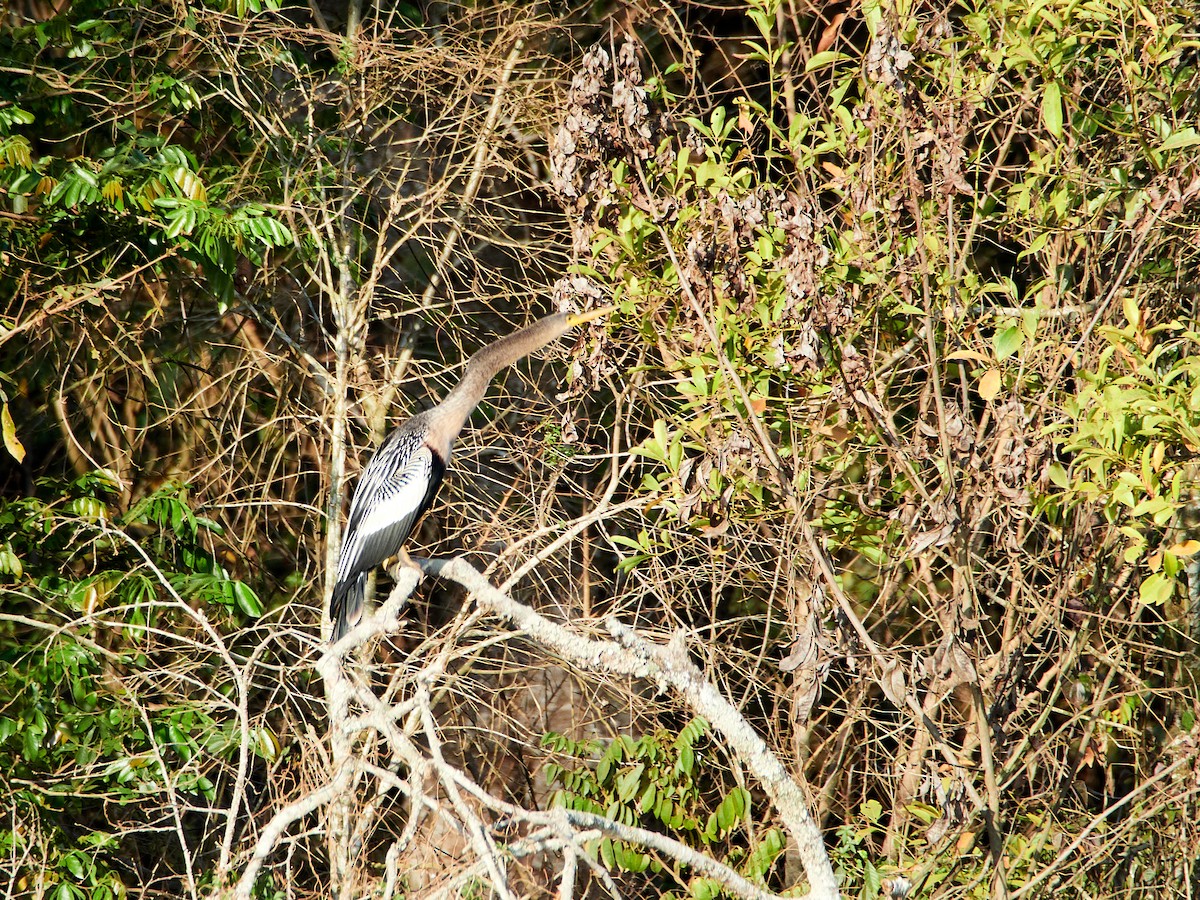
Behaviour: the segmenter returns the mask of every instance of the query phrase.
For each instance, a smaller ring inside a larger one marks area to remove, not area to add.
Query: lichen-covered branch
[[[693,712],[708,719],[725,738],[730,748],[761,782],[799,850],[814,898],[837,898],[840,892],[819,831],[808,810],[803,791],[773,752],[731,703],[689,662],[681,639],[665,647],[646,641],[631,628],[611,618],[608,627],[617,640],[613,642],[588,638],[548,619],[493,588],[479,572],[462,559],[428,561],[425,569],[467,587],[481,607],[512,622],[530,639],[554,651],[563,658],[587,670],[653,679],[674,690]]]
[[[330,740],[350,748],[361,731],[373,731],[390,747],[394,760],[414,774],[407,780],[347,753],[328,783],[278,811],[263,830],[232,895],[238,900],[248,900],[262,866],[283,840],[290,826],[351,793],[358,774],[375,780],[382,788],[399,790],[410,798],[414,817],[433,803],[420,786],[432,772],[450,805],[438,813],[452,816],[468,831],[482,872],[500,882],[495,887],[504,894],[505,855],[520,854],[521,840],[502,847],[492,838],[487,824],[497,817],[550,836],[535,842],[544,850],[552,844],[572,866],[587,860],[583,845],[600,834],[645,846],[715,880],[744,900],[768,900],[773,896],[727,866],[671,838],[580,811],[525,809],[494,797],[461,770],[447,763],[438,750],[440,741],[427,696],[428,685],[418,685],[417,708],[426,746],[421,748],[396,720],[414,710],[412,699],[391,707],[370,691],[354,683],[345,673],[346,656],[370,639],[396,632],[400,615],[417,583],[417,571],[405,568],[397,571],[397,584],[385,602],[319,659],[316,665],[330,700]],[[459,583],[473,595],[482,611],[508,620],[532,641],[587,672],[649,679],[676,693],[693,711],[709,720],[726,741],[729,748],[759,780],[798,847],[814,899],[835,900],[840,894],[819,830],[809,814],[802,789],[736,708],[689,662],[681,639],[666,646],[653,644],[616,619],[607,622],[615,640],[592,638],[552,621],[491,586],[483,575],[462,559],[423,561],[424,571]],[[363,707],[361,714],[351,715],[353,707]]]

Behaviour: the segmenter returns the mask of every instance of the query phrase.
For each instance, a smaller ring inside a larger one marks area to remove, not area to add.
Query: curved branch
[[[449,560],[426,560],[424,570],[457,582],[472,593],[480,607],[511,622],[533,640],[585,669],[655,680],[677,692],[694,712],[707,718],[723,736],[734,753],[761,782],[797,846],[810,886],[810,896],[822,900],[836,900],[841,894],[818,827],[810,815],[804,793],[776,755],[737,710],[688,660],[681,634],[666,647],[650,643],[627,626],[611,618],[607,624],[616,641],[594,640],[553,622],[492,587],[478,570],[461,558]]]
[[[482,574],[463,559],[420,561],[424,572],[458,582],[472,594],[481,610],[507,620],[532,640],[586,671],[649,679],[675,691],[691,710],[709,720],[743,764],[758,778],[798,848],[814,900],[840,900],[838,886],[819,831],[808,810],[804,792],[778,758],[731,703],[689,661],[681,633],[666,646],[652,643],[613,618],[605,623],[615,640],[592,638],[555,623],[493,587]],[[586,835],[605,834],[653,849],[715,880],[744,900],[772,900],[773,896],[723,864],[663,835],[573,810],[538,811],[521,809],[491,796],[464,773],[447,764],[436,752],[430,759],[395,724],[395,711],[368,692],[356,689],[343,670],[345,654],[371,638],[397,630],[400,613],[418,583],[416,570],[405,568],[397,573],[397,584],[377,613],[368,616],[315,663],[330,698],[331,740],[352,744],[358,727],[375,729],[410,766],[433,767],[446,788],[464,788],[480,803],[511,819],[547,828],[558,835],[565,856],[577,854]],[[233,893],[236,900],[248,900],[261,867],[293,823],[327,805],[349,790],[357,772],[383,779],[390,786],[411,794],[413,786],[348,754],[329,783],[277,812],[263,831]],[[486,870],[496,877],[497,851],[480,819],[471,813],[475,841]],[[436,747],[434,728],[427,705],[419,700],[427,735]],[[349,713],[352,702],[364,703],[367,714],[352,719]],[[456,812],[464,815],[462,799],[457,798]]]

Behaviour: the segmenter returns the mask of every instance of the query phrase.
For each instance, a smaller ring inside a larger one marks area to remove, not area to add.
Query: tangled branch
[[[570,810],[538,811],[498,800],[443,757],[429,699],[432,672],[423,673],[411,700],[391,706],[348,676],[344,662],[353,651],[376,638],[393,634],[419,579],[415,570],[402,569],[386,602],[325,653],[316,664],[331,702],[332,739],[346,741],[366,728],[387,742],[409,777],[401,778],[392,771],[363,765],[357,756],[350,756],[331,781],[277,812],[263,831],[232,895],[239,900],[248,900],[259,871],[294,822],[320,810],[350,789],[358,770],[376,779],[380,790],[397,789],[412,803],[411,834],[416,816],[425,811],[453,818],[468,836],[478,859],[478,870],[505,896],[505,855],[520,855],[522,842],[507,842],[503,849],[495,839],[495,830],[519,828],[532,833],[524,841],[542,851],[553,848],[564,855],[564,872],[573,872],[579,859],[588,859],[583,845],[601,834],[647,847],[714,880],[744,900],[761,900],[773,896],[725,865],[671,838],[596,815]],[[759,780],[799,850],[814,898],[838,898],[838,886],[818,829],[808,811],[803,791],[781,762],[738,711],[688,660],[682,631],[666,646],[651,643],[630,627],[610,617],[606,623],[613,640],[591,638],[552,621],[491,586],[478,570],[461,559],[423,561],[423,571],[466,587],[482,611],[505,619],[531,640],[587,672],[647,679],[676,694],[693,713],[709,720],[735,754]],[[429,750],[422,750],[399,722],[408,718],[418,724]],[[423,788],[431,774],[450,803],[447,810]],[[476,808],[486,809],[494,815],[491,829]],[[366,708],[364,716],[350,717],[352,703]],[[564,876],[562,896],[570,896],[573,889]]]

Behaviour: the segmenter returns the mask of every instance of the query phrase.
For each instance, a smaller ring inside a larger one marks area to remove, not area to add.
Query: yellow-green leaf
[[[1058,463],[1052,463],[1048,468],[1047,472],[1050,482],[1059,488],[1065,490],[1069,487],[1070,481],[1065,469]]]
[[[1020,349],[1025,337],[1019,325],[1011,324],[1006,327],[998,328],[993,339],[993,346],[997,360],[1003,361]]]
[[[1163,142],[1159,149],[1162,152],[1190,147],[1200,143],[1200,136],[1194,127],[1188,127],[1172,134]]]
[[[20,559],[12,549],[10,543],[0,544],[0,574],[9,575],[19,578],[23,575],[23,567]]]
[[[17,437],[15,426],[8,405],[4,404],[0,412],[0,430],[2,430],[4,444],[9,453],[19,462],[23,461],[25,454],[25,449]]]
[[[1043,122],[1048,131],[1056,138],[1061,138],[1063,134],[1063,110],[1061,94],[1061,89],[1057,82],[1051,81],[1046,86],[1043,94],[1042,105],[1042,114]]]
[[[805,68],[805,74],[810,73],[834,64],[842,60],[849,59],[851,57],[837,51],[828,50],[814,54],[807,62]]]
[[[1148,605],[1162,605],[1170,599],[1174,591],[1175,580],[1162,573],[1155,573],[1146,578],[1142,583],[1139,593],[1140,601]]]
[[[203,202],[207,200],[206,190],[200,178],[188,169],[184,167],[176,167],[167,173],[186,197],[198,202]]]

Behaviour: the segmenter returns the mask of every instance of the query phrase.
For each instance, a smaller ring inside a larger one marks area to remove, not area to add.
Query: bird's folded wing
[[[441,475],[430,448],[422,444],[404,459],[393,460],[395,464],[376,466],[377,462],[388,462],[377,457],[364,473],[353,499],[338,569],[338,581],[357,572],[369,570],[397,552],[430,502]]]

